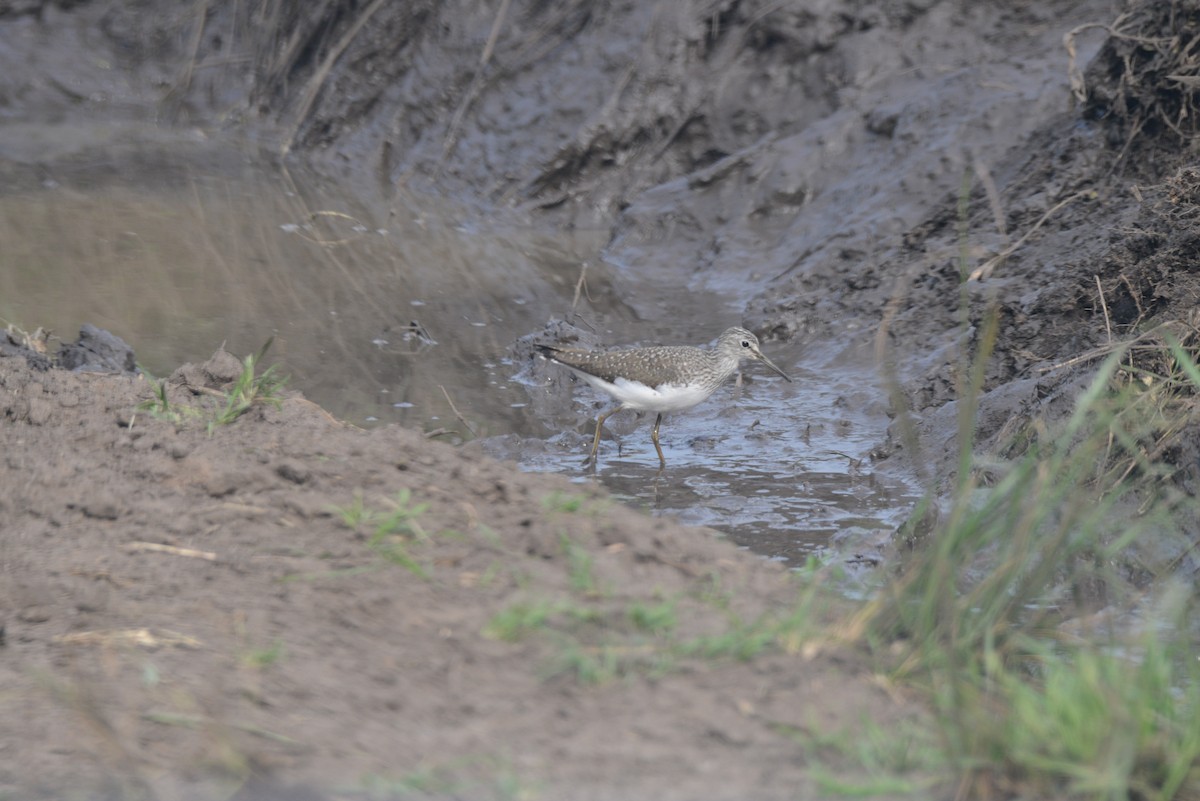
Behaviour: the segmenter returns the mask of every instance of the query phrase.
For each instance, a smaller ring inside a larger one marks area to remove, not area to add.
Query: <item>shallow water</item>
[[[581,468],[595,414],[605,400],[586,387],[557,393],[539,383],[529,365],[514,361],[512,344],[574,308],[604,343],[703,343],[739,320],[744,297],[691,287],[682,310],[678,282],[604,261],[607,232],[546,230],[488,218],[446,199],[403,194],[387,208],[308,175],[284,174],[245,158],[186,151],[169,170],[138,171],[137,161],[59,170],[52,181],[0,194],[0,227],[7,246],[0,254],[0,317],[24,327],[48,326],[69,342],[83,321],[107,328],[130,342],[146,370],[160,376],[184,361],[202,361],[221,345],[242,356],[274,338],[267,362],[279,361],[295,387],[337,416],[361,426],[397,422],[455,441],[481,437],[486,450],[528,470],[565,473],[580,481],[598,480],[631,505],[716,528],[755,552],[796,563],[840,538],[895,528],[914,498],[904,480],[882,478],[861,462],[887,426],[870,366],[835,352],[803,353],[788,343],[763,343],[766,353],[797,380],[791,385],[751,364],[742,386],[730,385],[693,410],[669,416],[661,428],[668,468],[660,473],[646,420],[625,411],[611,420],[595,473]]]
[[[616,438],[605,433],[596,470],[581,465],[591,442],[592,421],[585,422],[575,431],[551,439],[547,449],[518,459],[524,468],[572,475],[579,481],[596,479],[629,504],[725,532],[734,542],[764,555],[797,564],[829,547],[833,537],[848,543],[866,540],[874,532],[894,529],[917,498],[911,484],[876,472],[864,457],[881,440],[886,418],[869,399],[876,396],[869,370],[849,367],[831,379],[822,371],[795,368],[786,357],[780,363],[795,379],[791,385],[771,375],[754,375],[739,388],[732,382],[699,407],[666,417],[659,432],[667,465],[661,472],[649,433],[654,415],[645,414],[631,431],[632,412],[622,412],[610,420],[626,417]],[[579,403],[589,410],[600,395],[584,385],[574,391]],[[506,456],[502,448],[494,448],[495,455]]]

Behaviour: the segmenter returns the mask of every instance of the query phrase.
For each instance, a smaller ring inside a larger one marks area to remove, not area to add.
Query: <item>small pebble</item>
[[[307,482],[310,476],[310,472],[305,464],[294,460],[283,460],[278,463],[275,469],[278,475],[286,480],[299,485]]]
[[[104,497],[87,500],[79,506],[85,516],[96,519],[109,520],[116,520],[120,515],[119,509],[115,501],[110,498]]]

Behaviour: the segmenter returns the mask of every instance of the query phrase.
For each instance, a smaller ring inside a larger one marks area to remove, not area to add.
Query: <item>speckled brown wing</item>
[[[549,358],[612,383],[621,378],[638,382],[653,388],[666,384],[684,384],[690,376],[689,366],[706,363],[706,352],[700,349],[686,346],[664,346],[606,351],[592,351],[544,345],[538,347]]]

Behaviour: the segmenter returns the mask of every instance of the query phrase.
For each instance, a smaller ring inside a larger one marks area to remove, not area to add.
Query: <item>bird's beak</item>
[[[755,351],[756,355],[759,360],[770,369],[789,382],[793,381],[784,371],[772,362],[760,351]]]

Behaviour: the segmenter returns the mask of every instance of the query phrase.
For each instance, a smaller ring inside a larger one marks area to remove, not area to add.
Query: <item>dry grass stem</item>
[[[458,410],[444,386],[438,385],[459,422],[463,424],[474,438],[478,436],[477,432]]]
[[[197,649],[203,646],[197,638],[170,631],[163,631],[156,634],[145,628],[135,629],[103,630],[79,632],[54,637],[53,641],[61,644],[76,645],[127,646],[131,645],[152,649],[168,646]]]
[[[1037,222],[1023,235],[1015,242],[974,270],[968,277],[968,281],[982,281],[990,277],[995,268],[1023,245],[1055,213],[1076,200],[1087,197],[1096,197],[1095,190],[1082,190],[1074,193],[1047,210]]]
[[[132,552],[156,552],[191,558],[197,558],[209,561],[217,561],[217,554],[210,552],[158,543],[140,541],[128,542],[123,546],[124,550]]]

